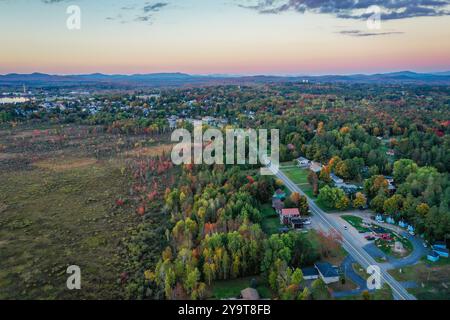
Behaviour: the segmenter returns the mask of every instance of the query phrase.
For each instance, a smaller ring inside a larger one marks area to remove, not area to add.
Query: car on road
[[[348,226],[346,225],[344,225],[344,230],[348,230]]]

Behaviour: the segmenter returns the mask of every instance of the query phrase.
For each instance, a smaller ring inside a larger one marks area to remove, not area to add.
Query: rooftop
[[[305,267],[307,268],[302,268],[302,272],[304,276],[314,276],[318,275],[318,272],[316,268],[312,267]]]
[[[300,215],[299,210],[298,208],[285,208],[287,209],[282,209],[281,212],[282,215],[293,216]]]
[[[315,266],[321,274],[325,277],[338,277],[339,275],[337,268],[330,264],[331,263],[323,262],[318,262],[320,263],[316,263]]]

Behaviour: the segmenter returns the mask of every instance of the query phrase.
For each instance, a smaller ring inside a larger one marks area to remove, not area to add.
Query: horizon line
[[[0,76],[17,75],[28,75],[39,74],[51,76],[86,76],[93,75],[116,76],[135,76],[144,75],[167,74],[183,74],[181,75],[212,77],[214,76],[219,77],[247,77],[266,76],[289,77],[309,77],[332,76],[342,76],[363,75],[367,76],[380,74],[401,73],[432,74],[450,72],[450,67],[445,69],[430,71],[419,71],[411,69],[371,72],[338,73],[319,73],[315,74],[313,73],[309,74],[295,73],[219,73],[221,72],[213,73],[193,73],[178,71],[133,73],[105,73],[101,72],[79,73],[49,73],[37,71],[22,73],[12,72],[0,74]]]

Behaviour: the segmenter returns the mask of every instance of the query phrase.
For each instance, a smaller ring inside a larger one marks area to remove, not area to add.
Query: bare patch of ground
[[[98,160],[91,158],[55,158],[57,159],[45,160],[36,162],[34,165],[39,168],[43,169],[47,169],[59,172],[74,169],[81,168],[96,164]]]

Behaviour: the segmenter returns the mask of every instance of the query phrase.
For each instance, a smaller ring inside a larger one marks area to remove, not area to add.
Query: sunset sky
[[[58,74],[103,73],[122,73],[184,72],[194,74],[333,74],[370,73],[407,70],[422,72],[450,70],[450,0],[347,0],[343,1],[319,0],[167,0],[159,1],[117,0],[0,0],[0,74],[41,72]],[[78,5],[81,10],[81,30],[69,30],[66,26],[67,15],[66,8],[70,5]],[[376,4],[382,9],[380,30],[368,29],[366,8]]]

